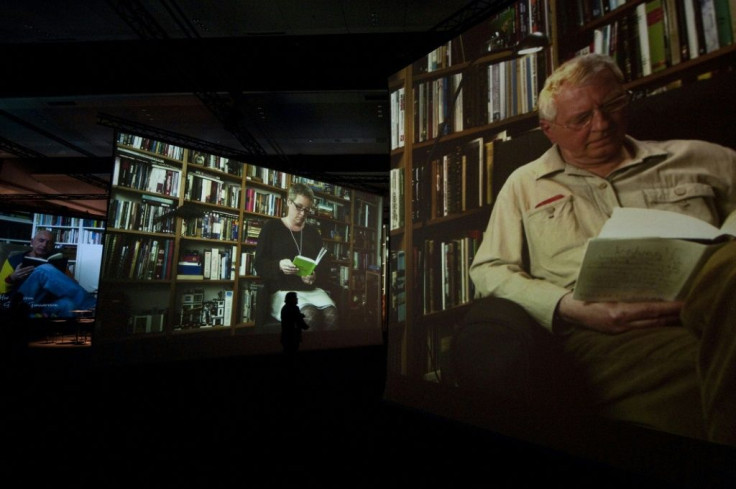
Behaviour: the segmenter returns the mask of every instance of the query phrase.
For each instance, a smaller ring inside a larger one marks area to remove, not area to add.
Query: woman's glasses
[[[294,206],[298,214],[299,213],[304,213],[307,215],[314,215],[315,212],[313,208],[304,206],[304,205],[299,204],[292,200],[289,201],[294,205]]]

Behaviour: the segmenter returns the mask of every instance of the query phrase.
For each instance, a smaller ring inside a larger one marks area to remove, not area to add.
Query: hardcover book
[[[62,272],[66,271],[68,260],[62,253],[57,253],[45,258],[28,256],[24,256],[22,264],[23,267],[32,266],[37,266],[41,265],[45,263],[49,263],[53,265]]]

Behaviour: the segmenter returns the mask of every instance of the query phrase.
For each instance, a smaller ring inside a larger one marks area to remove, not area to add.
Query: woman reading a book
[[[25,253],[18,253],[7,258],[0,272],[0,292],[10,295],[16,292],[22,294],[25,301],[30,303],[32,312],[51,317],[74,317],[73,311],[94,309],[97,300],[73,279],[66,267],[66,259],[53,255],[55,240],[53,234],[47,230],[41,230],[31,239],[31,250]]]
[[[302,257],[316,261],[323,249],[321,236],[318,231],[307,223],[307,219],[313,212],[314,195],[311,188],[301,183],[296,183],[289,188],[287,196],[287,214],[279,220],[270,220],[264,224],[258,239],[254,266],[258,275],[262,276],[270,295],[270,315],[276,320],[280,320],[281,311],[287,292],[294,291],[298,294],[298,303],[307,323],[315,330],[336,328],[338,317],[336,305],[330,296],[321,288],[316,285],[319,266],[310,271],[303,271],[295,262],[302,261]]]

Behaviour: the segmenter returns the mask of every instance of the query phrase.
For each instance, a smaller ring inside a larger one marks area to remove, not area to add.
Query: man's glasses
[[[631,91],[626,91],[626,92],[601,105],[597,109],[602,115],[609,116],[626,108],[630,103],[632,95]],[[578,131],[588,127],[592,122],[594,114],[593,110],[582,113],[566,123],[558,123],[550,120],[551,123],[573,131]]]
[[[290,201],[294,206],[298,214],[299,213],[304,213],[307,215],[313,215],[314,213],[314,209],[309,207],[304,206],[295,202],[291,199]]]

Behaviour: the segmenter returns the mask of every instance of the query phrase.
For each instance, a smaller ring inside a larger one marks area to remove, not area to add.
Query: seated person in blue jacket
[[[0,292],[8,297],[17,292],[23,295],[25,301],[31,304],[34,313],[39,313],[44,316],[55,317],[74,317],[74,310],[89,310],[94,308],[96,304],[96,299],[75,281],[70,275],[69,270],[62,271],[50,263],[43,263],[39,265],[23,265],[24,257],[48,258],[54,252],[55,240],[53,234],[46,230],[41,230],[31,239],[31,250],[25,253],[18,253],[7,258],[0,271]]]
[[[288,291],[297,292],[299,308],[305,316],[305,320],[313,330],[336,329],[338,316],[335,303],[325,291],[316,285],[317,275],[320,269],[319,264],[314,272],[306,276],[299,276],[299,270],[292,261],[298,254],[315,259],[322,248],[322,239],[316,228],[308,224],[307,219],[313,212],[314,194],[311,187],[297,182],[288,189],[287,215],[279,219],[272,219],[264,224],[259,235],[254,266],[258,275],[262,276],[271,294],[271,317],[280,322],[281,310]]]

